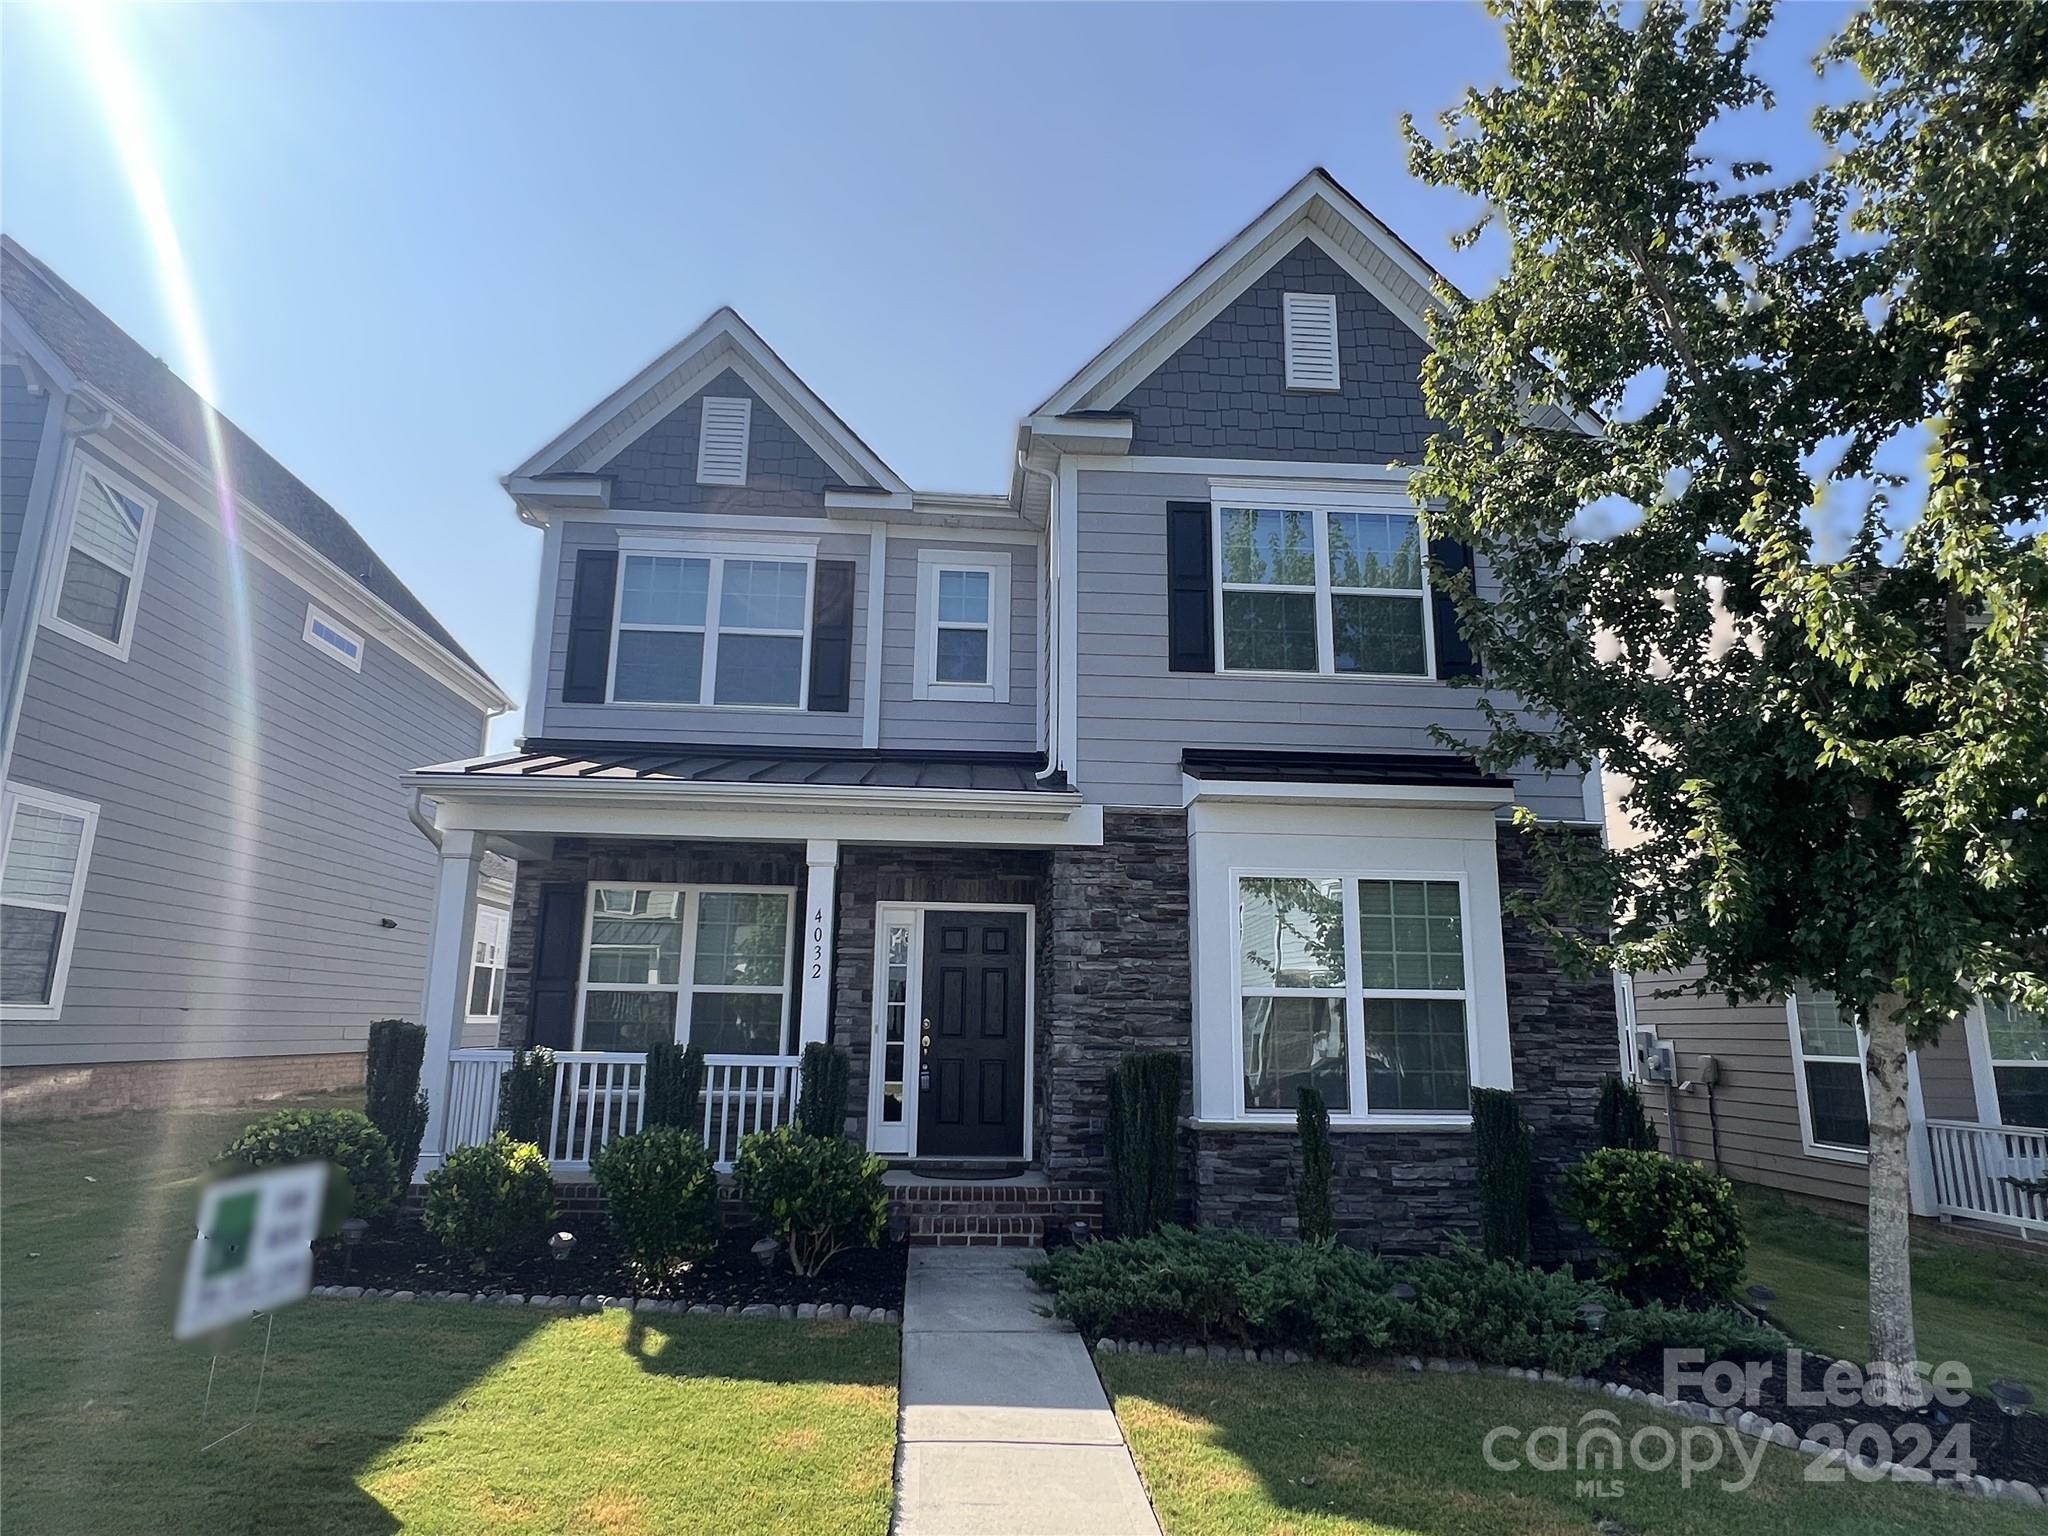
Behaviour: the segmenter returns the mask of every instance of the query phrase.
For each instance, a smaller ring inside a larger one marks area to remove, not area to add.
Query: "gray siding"
[[[360,675],[302,642],[308,596],[284,575],[253,559],[244,563],[250,651],[246,673],[229,630],[235,608],[218,532],[157,487],[159,506],[138,603],[133,646],[125,664],[45,628],[35,645],[11,770],[13,780],[98,803],[100,813],[62,1019],[5,1024],[6,1060],[21,1065],[359,1050],[371,1019],[418,1012],[436,856],[407,818],[402,772],[478,751],[483,715],[371,638]]]
[[[941,535],[927,538],[892,537],[888,544],[882,684],[882,747],[909,750],[1031,751],[1036,745],[1039,561],[1036,545],[949,541]],[[1009,647],[1010,695],[1006,703],[921,700],[914,697],[919,556],[926,549],[956,552],[967,557],[994,552],[1007,553],[1010,562]]]
[[[1965,1027],[1958,1022],[1946,1029],[1934,1045],[1920,1048],[1917,1054],[1924,1108],[1928,1118],[1978,1122],[1974,1080]]]
[[[39,449],[49,398],[46,393],[30,393],[23,370],[11,365],[0,370],[0,609],[12,601],[12,578],[26,522],[26,507]]]
[[[617,508],[741,514],[821,514],[824,489],[842,485],[840,477],[735,373],[728,369],[604,464],[596,471],[612,478],[612,505]],[[700,485],[695,481],[702,398],[744,397],[754,401],[749,427],[748,483],[744,486]]]
[[[1427,750],[1437,747],[1429,728],[1438,726],[1476,738],[1484,734],[1475,691],[1431,681],[1395,682],[1345,678],[1283,679],[1169,672],[1167,665],[1166,505],[1169,500],[1209,500],[1209,479],[1199,474],[1094,471],[1078,476],[1078,768],[1080,787],[1090,801],[1113,805],[1160,806],[1181,804],[1179,756],[1186,746],[1262,747],[1307,750]],[[1544,816],[1575,819],[1585,816],[1580,774],[1518,777],[1518,796]]]
[[[1427,344],[1315,243],[1305,238],[1116,405],[1133,415],[1133,454],[1207,454],[1235,458],[1373,462],[1420,457],[1432,429],[1418,382]],[[1285,384],[1282,299],[1287,292],[1337,294],[1341,386],[1337,392],[1289,391]]]
[[[588,548],[616,548],[621,525],[602,520],[570,519],[562,524],[561,557],[555,575],[544,711],[529,734],[594,741],[685,741],[717,744],[860,748],[863,728],[863,679],[867,665],[866,614],[870,599],[869,542],[867,534],[824,534],[819,538],[819,557],[857,562],[854,608],[851,707],[843,713],[724,707],[597,704],[564,704],[561,697],[577,553]]]

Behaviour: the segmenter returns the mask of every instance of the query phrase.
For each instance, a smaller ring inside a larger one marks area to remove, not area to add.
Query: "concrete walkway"
[[[1042,1256],[1034,1250],[994,1248],[913,1249],[905,1298],[895,1533],[906,1536],[1159,1536],[1159,1528],[1085,1346],[1067,1325],[1039,1314],[1044,1299],[1022,1270]]]

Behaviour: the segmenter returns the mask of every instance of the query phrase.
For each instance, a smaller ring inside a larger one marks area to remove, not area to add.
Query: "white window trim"
[[[509,909],[489,903],[479,903],[477,910],[471,953],[465,975],[464,993],[465,1023],[497,1022],[501,1016],[510,922]],[[487,918],[498,926],[498,964],[488,968],[497,974],[491,990],[498,997],[499,1009],[483,1013],[467,1011],[469,1002],[474,993],[474,982],[479,966],[475,953],[475,944],[482,940]]]
[[[0,869],[11,843],[16,814],[21,806],[32,806],[83,820],[76,866],[66,906],[60,908],[41,902],[22,902],[17,904],[43,910],[62,911],[64,915],[51,981],[49,1002],[38,1004],[6,1004],[4,1010],[8,1020],[51,1020],[60,1019],[82,910],[82,900],[94,842],[100,808],[97,804],[10,781],[0,792]]]
[[[2048,1063],[2016,1058],[1996,1058],[1991,1052],[1987,1008],[1982,999],[1976,999],[1965,1018],[1965,1032],[1979,1121],[1986,1126],[2006,1127],[1998,1095],[1995,1073],[1998,1067],[2016,1067],[2048,1071]]]
[[[918,557],[914,699],[1008,704],[1011,691],[1010,623],[1011,557],[1007,551],[965,551],[946,549],[920,549]],[[941,571],[981,572],[989,576],[988,680],[980,684],[947,682],[936,679],[936,640],[938,628],[938,588]]]
[[[123,663],[129,658],[158,505],[157,498],[126,476],[106,466],[102,461],[75,453],[63,501],[63,514],[55,549],[57,559],[47,578],[43,625]],[[135,561],[129,580],[117,641],[110,641],[67,620],[59,612],[65,572],[71,553],[77,509],[88,473],[120,491],[143,507],[143,520],[138,533]]]
[[[797,891],[794,887],[610,880],[594,880],[587,884],[585,921],[578,961],[578,987],[573,1049],[583,1051],[587,998],[592,991],[649,993],[668,992],[676,995],[674,1043],[689,1044],[691,1015],[697,992],[740,993],[759,995],[779,994],[782,1000],[778,1029],[778,1049],[771,1053],[745,1053],[749,1059],[767,1061],[790,1055],[789,1028],[796,986],[793,940],[798,920]],[[601,888],[684,893],[678,982],[672,987],[619,983],[592,983],[588,976],[597,892]],[[784,957],[784,978],[781,986],[699,984],[693,979],[701,897],[713,893],[776,895],[786,899],[786,933],[793,948]]]
[[[698,536],[686,541],[656,537],[620,537],[606,685],[606,703],[617,708],[735,712],[801,713],[807,710],[813,637],[817,541],[774,542],[742,539],[717,539]],[[728,559],[763,560],[803,564],[805,573],[797,698],[793,704],[715,703],[717,644],[720,633],[789,636],[792,631],[723,626],[717,623],[725,565]],[[705,636],[697,701],[623,700],[615,696],[620,633],[625,629],[672,633],[700,633]],[[703,559],[712,563],[706,593],[705,622],[702,626],[627,624],[623,619],[623,598],[628,558],[636,555],[667,559]]]
[[[1414,683],[1438,682],[1428,550],[1414,506],[1398,493],[1304,491],[1212,481],[1210,514],[1212,619],[1218,675],[1279,678]],[[1308,672],[1232,667],[1227,664],[1227,643],[1224,625],[1223,517],[1226,510],[1300,511],[1310,514],[1314,548],[1315,580],[1313,586],[1229,583],[1229,589],[1270,593],[1312,593],[1316,604],[1317,670]],[[1337,671],[1334,659],[1333,593],[1418,599],[1425,657],[1423,671],[1415,674]],[[1410,589],[1334,587],[1330,567],[1329,514],[1340,510],[1416,517],[1421,551],[1419,587]]]
[[[362,635],[315,605],[309,603],[301,637],[306,643],[354,672],[361,673],[366,643]],[[353,643],[357,652],[352,656],[334,646],[324,637],[316,633],[315,623],[336,632]]]
[[[699,405],[700,426],[696,464],[696,483],[703,486],[746,486],[750,465],[752,398],[745,396],[704,396]],[[738,406],[741,443],[737,475],[707,474],[705,450],[713,415],[711,407],[715,403],[722,406]]]
[[[1342,344],[1337,296],[1333,294],[1298,292],[1283,293],[1283,342],[1285,387],[1290,390],[1332,394],[1341,392],[1342,382],[1341,348]],[[1318,317],[1327,315],[1332,347],[1329,379],[1305,377],[1297,367],[1294,343],[1295,316],[1297,311],[1315,311]]]
[[[1791,1046],[1794,1083],[1802,1148],[1807,1156],[1844,1163],[1867,1164],[1868,1150],[1819,1142],[1814,1135],[1805,1069],[1809,1057],[1804,1049],[1798,1018],[1798,995],[1796,991],[1786,995],[1785,1006]],[[1859,1046],[1858,1077],[1864,1095],[1867,1125],[1868,1121],[1868,1077],[1860,1052],[1868,1049],[1865,1031],[1860,1018],[1855,1024]],[[1815,1056],[1809,1059],[1824,1063],[1847,1063],[1849,1057]]]
[[[1294,1111],[1246,1111],[1243,1106],[1243,1050],[1240,997],[1242,950],[1237,894],[1239,878],[1275,877],[1344,880],[1348,917],[1355,915],[1356,882],[1367,878],[1459,883],[1464,942],[1467,1069],[1470,1087],[1513,1088],[1512,1049],[1507,1011],[1494,820],[1491,808],[1436,810],[1288,805],[1198,804],[1190,808],[1193,886],[1191,921],[1195,935],[1195,1107],[1198,1126],[1293,1131]],[[1351,1035],[1352,992],[1363,993],[1358,957],[1347,956],[1347,1049],[1353,1109],[1331,1115],[1332,1126],[1354,1130],[1463,1129],[1471,1125],[1469,1109],[1462,1112],[1373,1111],[1364,1096],[1363,1011],[1357,1006],[1356,1038]]]

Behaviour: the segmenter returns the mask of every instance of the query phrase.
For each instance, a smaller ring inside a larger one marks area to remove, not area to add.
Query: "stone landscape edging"
[[[420,1291],[317,1284],[309,1295],[328,1300],[378,1300],[406,1303],[425,1300],[480,1305],[530,1306],[560,1311],[591,1312],[616,1309],[651,1314],[777,1318],[783,1320],[847,1321],[900,1324],[900,1309],[826,1302],[741,1304],[688,1303],[660,1298],[586,1294],[581,1296],[510,1292]]]
[[[1370,1358],[1360,1364],[1413,1371],[1483,1374],[1550,1383],[1631,1401],[1697,1422],[1719,1424],[1822,1462],[1839,1462],[1849,1474],[1867,1483],[1884,1480],[1925,1485],[1940,1490],[2039,1508],[2048,1505],[2048,1490],[2024,1481],[1973,1474],[1941,1479],[1925,1468],[1869,1459],[1801,1437],[1788,1425],[1736,1407],[1718,1409],[1592,1376],[1568,1375],[1545,1369],[1487,1365],[1468,1359],[1389,1355]],[[1147,1354],[1249,1364],[1286,1365],[1328,1362],[1292,1349],[1186,1344],[1155,1344],[1104,1337],[1093,1346],[1097,1354]]]

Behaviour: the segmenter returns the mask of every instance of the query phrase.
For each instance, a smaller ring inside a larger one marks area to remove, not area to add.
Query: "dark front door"
[[[1024,1077],[1028,1028],[1025,1003],[1025,916],[1021,913],[944,911],[927,913],[920,1038],[921,1066],[917,1153],[920,1158],[973,1157],[1017,1158],[1023,1153]]]

